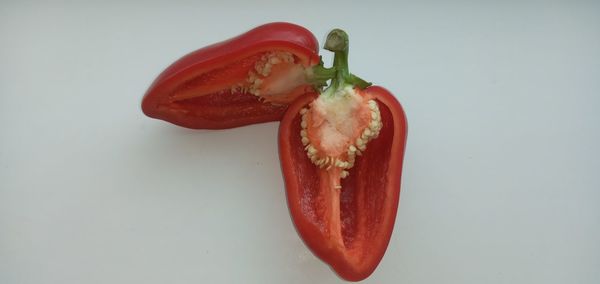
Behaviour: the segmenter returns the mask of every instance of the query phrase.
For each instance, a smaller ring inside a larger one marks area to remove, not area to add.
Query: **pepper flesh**
[[[301,109],[307,107],[316,95],[302,97],[292,104],[281,122],[279,130],[279,152],[286,189],[288,205],[295,225],[303,240],[316,256],[328,263],[342,278],[352,281],[358,281],[367,277],[374,271],[384,254],[390,239],[394,224],[399,200],[401,172],[407,129],[406,117],[399,103],[389,92],[380,87],[369,87],[365,91],[373,97],[379,106],[383,126],[377,138],[371,140],[368,146],[349,171],[348,177],[341,180],[341,190],[331,186],[327,179],[329,175],[327,170],[316,167],[307,156],[299,134],[301,130]],[[334,227],[339,227],[339,231],[331,231]]]
[[[347,34],[340,30],[333,30],[328,37],[325,48],[335,52],[334,63],[336,74],[329,87],[320,94],[301,97],[292,104],[284,116],[279,129],[279,151],[289,209],[296,227],[301,237],[314,254],[330,265],[339,276],[350,281],[361,281],[372,273],[382,259],[392,234],[399,200],[401,172],[407,132],[406,116],[401,106],[391,93],[381,87],[365,87],[371,85],[349,73],[347,61],[348,55],[348,43]],[[350,160],[350,152],[356,152],[357,156]],[[332,166],[331,156],[335,157],[334,164],[342,167]],[[348,156],[343,152],[348,148]]]
[[[176,61],[158,76],[146,93],[142,102],[142,110],[148,116],[168,121],[184,127],[200,129],[219,129],[236,127],[251,124],[279,120],[291,102],[300,95],[314,90],[309,77],[304,83],[298,72],[298,67],[306,68],[309,76],[311,67],[319,64],[318,45],[314,35],[302,27],[288,23],[272,23],[258,27],[232,39],[209,46],[193,52]],[[269,59],[269,54],[285,54],[291,56],[293,63],[278,64],[264,77],[255,70],[265,57]],[[256,95],[265,89],[279,91],[274,97]],[[281,89],[281,85],[294,87],[287,90]],[[256,78],[264,82],[256,84]],[[255,73],[255,78],[249,78]]]

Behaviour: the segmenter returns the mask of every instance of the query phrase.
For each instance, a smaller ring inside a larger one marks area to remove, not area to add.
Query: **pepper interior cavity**
[[[252,55],[217,69],[212,70],[187,81],[174,91],[171,96],[171,102],[184,103],[188,100],[212,94],[224,95],[231,94],[252,94],[262,101],[275,104],[288,104],[306,91],[304,87],[309,84],[310,68],[303,65],[297,57],[290,52],[280,51],[271,51]]]

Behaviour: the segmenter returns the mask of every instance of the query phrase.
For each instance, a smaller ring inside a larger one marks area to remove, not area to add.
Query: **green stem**
[[[324,67],[324,64],[321,57],[320,58],[320,62],[319,64],[314,66],[311,71],[312,71],[311,75],[309,79],[311,84],[319,88],[324,87],[327,85],[327,81],[335,77],[337,73],[335,67],[327,68]]]
[[[349,38],[346,32],[340,29],[333,29],[328,35],[324,47],[324,49],[334,52],[334,58],[333,67],[337,73],[332,79],[329,89],[331,89],[328,93],[342,88],[348,85],[355,86],[364,89],[372,84],[350,73],[348,64],[349,44]]]

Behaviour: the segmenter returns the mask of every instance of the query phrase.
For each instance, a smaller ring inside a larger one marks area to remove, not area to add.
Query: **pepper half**
[[[234,38],[199,49],[177,60],[157,77],[142,99],[142,110],[148,116],[164,120],[185,127],[199,129],[223,129],[264,122],[280,120],[290,103],[299,96],[312,91],[330,77],[331,72],[319,66],[318,44],[313,34],[304,28],[290,23],[271,23],[260,26]]]
[[[405,114],[401,106],[391,93],[381,87],[372,86],[348,72],[348,38],[346,33],[340,30],[333,30],[329,35],[324,48],[335,52],[334,64],[336,74],[329,87],[319,94],[315,93],[301,97],[291,105],[282,120],[279,129],[279,152],[290,212],[296,228],[301,237],[314,254],[328,264],[343,278],[350,281],[360,281],[369,276],[381,261],[391,237],[399,201],[401,173],[407,133],[407,123]]]

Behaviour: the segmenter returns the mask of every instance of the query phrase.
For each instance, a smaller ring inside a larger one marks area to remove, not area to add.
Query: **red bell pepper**
[[[189,128],[216,129],[231,128],[256,123],[280,120],[288,106],[295,98],[307,92],[312,91],[314,86],[322,85],[329,76],[325,68],[319,68],[318,44],[313,34],[304,28],[290,23],[270,23],[253,29],[237,37],[199,49],[176,61],[159,75],[145,94],[142,103],[142,110],[146,115]]]
[[[394,96],[382,87],[371,86],[348,72],[348,35],[340,30],[333,30],[328,37],[325,48],[335,52],[334,64],[336,74],[329,87],[319,95],[314,94],[301,97],[291,105],[282,120],[279,129],[279,151],[289,207],[296,228],[303,240],[315,255],[330,265],[342,278],[352,281],[359,281],[369,276],[382,259],[392,234],[399,200],[401,172],[407,133],[407,123],[403,109]]]

